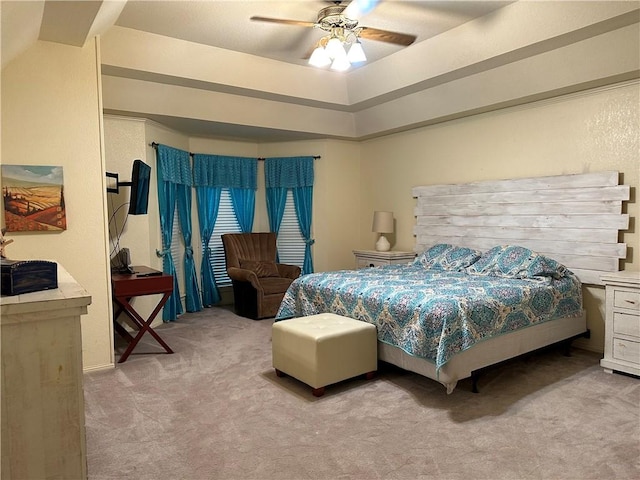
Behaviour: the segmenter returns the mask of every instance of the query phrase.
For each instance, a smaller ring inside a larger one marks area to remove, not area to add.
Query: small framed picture
[[[6,231],[13,232],[59,231],[66,230],[66,219],[63,177],[63,168],[59,166],[8,165],[1,165],[1,175]]]

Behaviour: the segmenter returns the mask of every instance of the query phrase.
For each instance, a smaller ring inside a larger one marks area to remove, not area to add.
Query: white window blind
[[[176,204],[173,221],[172,230],[172,240],[170,250],[176,273],[176,278],[177,278],[181,289],[181,293],[184,294],[183,288],[184,282],[184,276],[183,272],[184,268],[184,263],[183,259],[184,253],[184,241],[181,230],[180,225],[178,209]]]
[[[220,235],[227,233],[240,233],[241,229],[237,220],[233,207],[229,191],[228,189],[222,189],[218,214],[213,232],[208,245],[212,252],[210,263],[214,273],[217,286],[231,286],[231,281],[226,272],[224,249]]]
[[[298,220],[296,214],[292,191],[288,189],[284,214],[278,234],[277,245],[280,263],[296,265],[302,268],[304,263],[305,246],[305,242],[300,231]]]

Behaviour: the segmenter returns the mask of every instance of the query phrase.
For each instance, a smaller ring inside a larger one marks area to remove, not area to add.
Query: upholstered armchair
[[[290,284],[300,275],[301,269],[297,266],[276,263],[276,233],[241,233],[239,234],[225,234],[221,236],[224,248],[227,273],[232,282],[235,308],[235,312],[241,316],[256,319],[275,317],[283,297]]]

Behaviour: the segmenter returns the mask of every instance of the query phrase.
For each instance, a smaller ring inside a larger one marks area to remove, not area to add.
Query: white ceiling
[[[245,0],[108,0],[104,1],[74,0],[0,0],[2,19],[2,66],[37,39],[82,46],[91,35],[104,33],[114,24],[119,26],[295,64],[306,65],[306,58],[315,43],[324,33],[320,30],[306,27],[251,21],[252,15],[308,22],[315,22],[321,9],[337,2],[318,0],[291,0],[287,1]],[[357,14],[358,25],[416,35],[416,44],[471,20],[485,15],[514,1],[448,0],[444,1],[392,0],[363,0],[373,4],[374,8],[365,14]],[[377,41],[362,39],[363,47],[370,63],[399,51],[404,47]]]
[[[320,0],[263,1],[219,0],[90,0],[0,0],[2,68],[39,39],[81,47],[100,34],[104,112],[153,119],[188,135],[245,138],[263,142],[309,138],[364,139],[395,132],[638,77],[640,1],[456,1],[380,0],[371,12],[356,17],[362,26],[416,35],[416,42],[406,48],[365,39],[361,42],[369,59],[364,66],[346,74],[310,68],[304,58],[323,33],[311,27],[250,21],[252,15],[314,23],[319,10],[333,3]]]
[[[317,40],[326,34],[320,30],[302,26],[275,24],[249,20],[253,16],[259,16],[315,23],[319,10],[334,3],[329,1],[296,0],[284,1],[150,1],[128,0],[115,25],[250,54],[295,64],[306,65],[306,58]],[[369,13],[358,16],[359,25],[374,28],[415,35],[418,43],[473,19],[484,15],[511,2],[499,1],[455,1],[381,0]],[[369,63],[394,53],[405,47],[377,41],[363,39],[362,43]]]

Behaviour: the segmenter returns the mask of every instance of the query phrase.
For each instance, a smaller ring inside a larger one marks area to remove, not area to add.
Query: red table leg
[[[170,293],[165,293],[160,301],[147,320],[143,319],[129,302],[130,298],[115,297],[116,302],[120,308],[117,315],[123,312],[131,319],[138,328],[138,332],[135,337],[131,336],[124,328],[115,322],[121,329],[115,328],[121,334],[120,329],[127,333],[122,336],[130,342],[118,361],[119,364],[125,361],[139,342],[145,332],[149,332],[154,338],[165,350],[169,354],[174,353],[173,351],[152,328],[151,324],[170,296]]]

